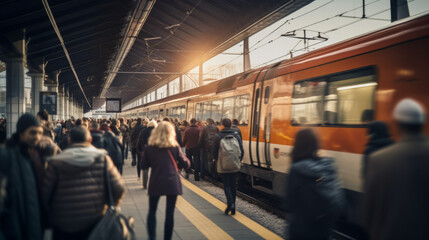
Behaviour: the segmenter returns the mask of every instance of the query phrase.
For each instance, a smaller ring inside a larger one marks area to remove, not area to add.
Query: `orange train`
[[[185,119],[195,118],[204,120],[210,117],[219,123],[222,117],[235,118],[239,120],[243,138],[245,154],[241,171],[254,188],[274,196],[282,197],[285,193],[286,177],[291,164],[290,154],[296,132],[303,127],[314,127],[321,138],[321,147],[324,153],[335,158],[341,180],[351,204],[362,190],[362,180],[361,175],[362,155],[367,141],[366,128],[368,121],[379,120],[387,122],[390,126],[394,137],[398,139],[398,131],[392,119],[392,112],[396,103],[403,98],[410,97],[420,101],[429,110],[429,14],[420,17],[399,21],[385,28],[262,68],[252,70],[123,112],[120,116],[132,118],[138,117],[159,118],[167,116]]]

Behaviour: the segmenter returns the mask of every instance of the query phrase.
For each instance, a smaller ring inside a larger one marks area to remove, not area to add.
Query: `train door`
[[[252,110],[251,129],[249,147],[249,152],[251,165],[262,168],[271,169],[270,145],[271,135],[271,129],[272,115],[271,110],[272,96],[272,88],[273,80],[269,76],[272,72],[271,69],[258,75],[258,79],[254,84],[254,92],[252,104]],[[267,77],[271,80],[265,80]]]
[[[259,83],[259,79],[263,78],[264,74],[260,72],[255,80],[252,99],[251,120],[250,125],[251,123],[249,138],[249,152],[250,162],[252,166],[261,167],[261,162],[258,149],[259,145],[258,143],[259,139],[259,134],[260,114],[261,106],[260,108],[262,92],[261,87],[261,80]]]

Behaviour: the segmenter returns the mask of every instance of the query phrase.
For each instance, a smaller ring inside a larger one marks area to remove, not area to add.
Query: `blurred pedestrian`
[[[233,216],[235,214],[236,208],[235,204],[236,200],[236,182],[237,174],[241,167],[241,161],[244,155],[244,151],[242,141],[238,135],[231,127],[232,124],[230,119],[226,118],[222,119],[222,124],[224,127],[216,137],[212,151],[213,159],[216,163],[217,167],[217,172],[221,174],[224,187],[224,191],[227,199],[227,207],[224,214],[229,214],[230,211]]]
[[[60,154],[50,159],[47,168],[42,187],[42,197],[44,205],[48,212],[49,217],[53,230],[53,238],[62,240],[75,239],[86,239],[92,230],[102,217],[106,209],[106,200],[104,174],[104,169],[106,164],[108,169],[114,202],[118,206],[124,193],[124,184],[120,175],[106,151],[102,149],[97,149],[90,144],[91,140],[91,136],[88,130],[82,127],[74,127],[70,133],[70,147]]]
[[[287,210],[289,213],[289,235],[291,240],[311,239],[330,239],[331,233],[331,228],[333,224],[343,211],[345,204],[344,194],[341,188],[334,165],[333,159],[318,156],[319,142],[316,135],[312,129],[308,128],[301,130],[296,134],[294,147],[291,153],[292,165],[290,169],[287,183],[286,198]]]
[[[427,185],[429,181],[429,140],[423,133],[423,129],[426,122],[426,114],[423,106],[415,100],[409,99],[403,99],[396,106],[393,113],[393,117],[400,131],[401,139],[394,144],[370,155],[368,162],[367,180],[365,186],[364,204],[365,222],[370,238],[379,240],[412,239],[427,239],[429,235],[429,189]]]
[[[366,146],[366,148],[363,155],[363,162],[362,173],[363,179],[366,179],[367,170],[368,162],[369,155],[377,151],[393,144],[394,142],[391,138],[391,136],[389,132],[388,126],[385,122],[379,121],[372,121],[368,126],[368,134],[369,140]]]
[[[185,130],[183,137],[183,144],[185,145],[187,158],[191,161],[191,166],[194,170],[194,180],[199,182],[200,178],[199,174],[200,170],[200,150],[198,142],[199,140],[200,130],[196,123],[197,122],[195,118],[190,119],[191,126]],[[186,174],[186,178],[189,178],[189,171],[190,173],[189,169]]]
[[[142,168],[145,169],[151,168],[148,193],[149,197],[149,211],[147,219],[147,229],[150,240],[156,239],[156,211],[160,196],[167,195],[166,208],[166,213],[164,231],[164,239],[171,239],[174,225],[174,212],[177,195],[182,195],[182,187],[177,164],[186,169],[190,166],[189,161],[182,152],[176,140],[174,127],[171,123],[162,121],[153,131],[149,139],[148,145],[145,149],[143,155]]]
[[[213,174],[215,171],[215,166],[212,160],[213,160],[212,151],[216,138],[217,134],[219,133],[219,129],[213,124],[215,124],[213,119],[209,118],[208,117],[207,121],[207,125],[203,127],[199,140],[199,143],[202,154],[201,167],[201,176],[204,180],[204,178],[208,169],[208,174]]]
[[[120,118],[120,125],[119,130],[120,130],[122,135],[123,151],[123,158],[124,160],[128,158],[128,154],[129,140],[130,131],[129,127],[124,119],[125,118]]]
[[[242,134],[240,128],[238,128],[239,122],[237,119],[233,119],[232,122],[232,129],[239,135],[242,140],[243,140],[242,138]]]
[[[38,165],[41,161],[36,147],[42,138],[43,134],[43,129],[40,122],[34,115],[26,113],[21,116],[18,120],[16,128],[17,130],[7,142],[5,148],[0,148],[0,190],[3,190],[0,195],[0,208],[3,208],[0,212],[0,239],[27,239],[42,240],[42,225],[41,221],[37,178],[37,174],[34,165]]]
[[[150,137],[152,132],[157,126],[158,125],[155,120],[151,120],[147,125],[147,127],[142,129],[141,134],[140,132],[139,138],[137,142],[137,150],[139,158],[137,165],[138,181],[140,181],[140,177],[142,168],[142,162],[144,151],[148,144],[148,141]],[[147,188],[148,176],[148,169],[143,169],[143,188],[145,189]]]
[[[130,136],[130,145],[132,157],[132,166],[136,166],[138,159],[137,149],[137,144],[138,138],[142,128],[144,127],[142,124],[142,119],[138,117],[136,125],[132,128]]]

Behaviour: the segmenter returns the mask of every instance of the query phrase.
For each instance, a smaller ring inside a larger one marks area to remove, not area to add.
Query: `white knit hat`
[[[410,124],[424,124],[426,120],[426,116],[424,108],[421,104],[414,100],[409,98],[404,98],[406,99],[401,100],[396,106],[394,110],[393,116],[396,121],[401,123]]]

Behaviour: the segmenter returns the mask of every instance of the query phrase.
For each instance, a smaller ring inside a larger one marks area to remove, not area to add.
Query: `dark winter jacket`
[[[197,125],[191,125],[190,127],[185,130],[183,138],[183,144],[186,148],[187,149],[195,148],[198,147],[199,136],[200,134],[200,130]]]
[[[368,129],[368,134],[370,135],[370,139],[366,146],[366,148],[364,152],[363,159],[362,175],[364,179],[365,179],[367,171],[369,155],[394,143],[394,141],[392,140],[388,130],[388,126],[384,122],[380,121],[374,121],[369,124]]]
[[[211,151],[211,150],[213,147],[216,137],[216,136],[219,132],[219,130],[216,126],[212,125],[208,125],[204,127],[203,128],[200,136],[199,143],[200,147],[203,149]]]
[[[111,183],[114,202],[118,205],[124,193],[124,184],[117,170],[108,156],[105,150],[95,148],[89,145],[73,145],[62,153],[50,159],[48,165],[44,179],[42,189],[42,197],[44,205],[48,211],[50,221],[54,228],[58,228],[62,231],[71,233],[86,230],[98,222],[104,214],[107,208],[107,198],[105,191],[104,166],[107,160],[107,165]]]
[[[365,217],[364,221],[371,239],[383,240],[418,239],[428,239],[429,233],[429,189],[427,185],[429,182],[429,142],[428,138],[422,135],[407,135],[394,144],[370,155],[364,198],[364,209]]]
[[[149,138],[154,127],[147,127],[142,129],[137,142],[136,148],[139,153],[143,153],[144,149],[144,148],[148,143]]]
[[[141,125],[137,125],[137,123],[132,129],[130,135],[130,143],[129,143],[131,148],[135,148],[137,147],[137,143],[139,135],[141,131],[144,126],[140,124]]]
[[[288,178],[286,196],[286,207],[289,213],[289,231],[291,240],[300,239],[329,239],[331,231],[330,229],[333,223],[334,219],[327,221],[314,221],[313,217],[314,213],[309,211],[323,211],[323,209],[311,209],[307,207],[312,205],[311,203],[312,199],[308,197],[308,189],[313,188],[315,183],[320,179],[330,179],[335,178],[333,182],[338,189],[339,187],[336,171],[332,159],[326,158],[317,160],[311,159],[305,159],[293,164],[290,169]],[[338,197],[340,201],[343,201],[343,194],[336,197]],[[345,202],[341,202],[342,206]]]
[[[224,128],[217,134],[216,139],[214,145],[212,149],[212,155],[215,160],[219,159],[218,158],[219,152],[219,148],[221,139],[228,135],[232,135],[238,140],[240,147],[241,153],[240,160],[242,160],[244,155],[244,151],[242,141],[238,134],[232,129],[230,128]]]
[[[3,211],[0,211],[0,239],[35,240],[42,240],[42,229],[38,191],[38,187],[36,183],[36,178],[29,155],[25,148],[19,144],[18,136],[15,133],[10,140],[6,143],[6,148],[0,148],[0,179],[7,179],[6,192],[6,198],[1,200],[3,194],[0,194],[0,204],[4,200]]]
[[[242,140],[244,140],[242,138],[242,134],[240,129],[235,125],[232,125],[231,129],[232,127],[232,131],[233,130],[237,133]]]
[[[121,132],[123,138],[123,142],[124,144],[129,142],[129,138],[130,132],[129,128],[127,124],[121,124],[119,128],[119,129]]]
[[[183,153],[179,147],[164,148],[160,148],[152,146],[147,146],[144,151],[142,162],[142,169],[146,169],[151,168],[151,173],[149,181],[149,187],[148,192],[149,196],[172,195],[182,195],[182,186],[179,174],[168,152],[169,149],[175,161],[178,162],[178,167],[181,168],[188,169],[190,166],[190,162]]]
[[[92,137],[92,141],[91,144],[95,147],[100,149],[104,149],[104,132],[100,130],[96,130],[92,129],[90,131]]]

